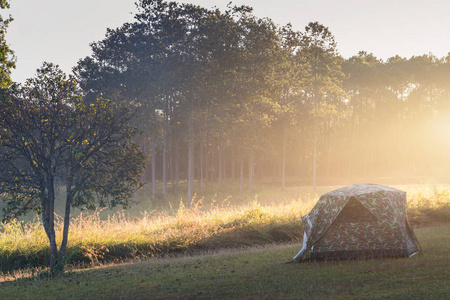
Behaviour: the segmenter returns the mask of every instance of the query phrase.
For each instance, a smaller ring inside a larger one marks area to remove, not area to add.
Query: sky
[[[373,54],[383,60],[396,55],[408,58],[412,56],[432,53],[438,57],[445,57],[450,51],[450,1],[445,0],[276,0],[234,0],[233,5],[245,4],[254,8],[254,14],[259,17],[268,17],[281,26],[290,22],[295,30],[302,31],[309,22],[317,21],[329,28],[336,40],[339,52],[344,58],[348,58],[363,50]],[[103,39],[107,28],[116,28],[127,22],[131,22],[136,11],[134,0],[10,0],[11,9],[0,12],[5,17],[10,13],[15,20],[10,24],[6,37],[6,41],[17,56],[17,67],[12,72],[12,79],[17,82],[23,82],[28,78],[34,77],[36,69],[40,67],[45,60],[59,65],[67,73],[71,73],[71,69],[81,59],[91,54],[89,44]],[[180,0],[209,8],[216,6],[223,10],[231,0]]]

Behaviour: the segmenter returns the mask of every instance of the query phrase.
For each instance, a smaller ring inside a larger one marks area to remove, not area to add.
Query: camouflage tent
[[[419,245],[414,233],[408,223],[406,211],[406,193],[396,189],[380,185],[358,184],[334,190],[321,196],[318,202],[308,214],[302,217],[305,229],[302,250],[292,259],[297,261],[308,258],[313,259],[333,259],[367,257],[409,257],[419,252]]]

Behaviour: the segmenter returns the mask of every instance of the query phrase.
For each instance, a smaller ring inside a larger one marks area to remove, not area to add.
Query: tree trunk
[[[144,184],[144,198],[146,202],[148,199],[148,190],[147,192],[148,186],[148,173],[149,169],[148,167],[148,163],[146,162],[142,177]],[[148,150],[147,147],[147,143],[148,141],[147,136],[144,136],[143,147],[143,151],[146,155]]]
[[[63,265],[65,264],[65,258],[67,245],[69,229],[70,221],[71,205],[74,195],[72,191],[72,183],[69,179],[69,181],[66,186],[66,204],[64,217],[63,234],[62,239],[59,256],[59,263]]]
[[[240,196],[243,196],[243,183],[244,179],[243,181],[244,171],[244,160],[242,155],[241,153],[240,162]]]
[[[282,167],[282,186],[283,192],[285,189],[285,182],[286,164],[286,153],[287,135],[287,124],[284,125],[283,136],[283,142]]]
[[[252,195],[253,180],[254,170],[254,157],[253,150],[250,151],[249,160],[249,171],[248,169],[249,175],[249,197],[253,196]]]
[[[223,136],[222,138],[222,171],[222,184],[225,185],[226,181],[226,154],[225,150],[226,148],[223,141]]]
[[[173,135],[171,135],[169,145],[169,169],[171,185],[171,190],[173,194],[174,192],[174,160],[173,139]]]
[[[54,202],[55,198],[54,181],[53,177],[49,176],[46,189],[43,193],[47,195],[46,199],[43,200],[41,204],[43,209],[42,214],[42,220],[44,229],[49,240],[50,254],[50,269],[51,271],[55,270],[57,263],[58,258],[58,254],[56,242],[56,237],[54,225]]]
[[[317,136],[318,126],[317,121],[318,120],[314,119],[314,133],[313,158],[313,191],[316,192],[316,185],[317,167]]]
[[[210,156],[210,179],[211,181],[215,180],[214,175],[214,163],[215,147],[214,138],[211,143],[211,148],[210,146],[211,151]]]
[[[374,167],[375,155],[375,151],[377,143],[375,139],[376,136],[377,138],[377,135],[375,134],[373,117],[371,117],[369,121],[370,121],[370,126],[371,138],[369,144],[370,142],[369,153],[369,169],[368,167],[369,172],[369,176],[372,178],[374,175]]]
[[[355,146],[354,137],[355,135],[354,128],[358,126],[355,125],[356,121],[354,115],[353,116],[350,125],[349,136],[350,134],[350,147],[347,146],[348,151],[347,152],[348,161],[347,172],[347,176],[348,180],[352,180],[353,174],[353,150]]]
[[[179,147],[178,140],[178,136],[176,133],[175,138],[175,186],[178,187],[179,179],[180,181],[179,163]]]
[[[194,134],[193,121],[194,115],[192,111],[189,116],[189,135],[188,156],[188,206],[190,206],[192,201],[193,196],[194,184]]]
[[[152,179],[152,199],[155,200],[156,192],[156,158],[155,160],[156,154],[156,144],[153,140],[152,142],[152,153],[151,157]]]
[[[221,131],[219,134],[218,156],[218,190],[221,191],[222,185],[222,180],[223,170],[222,172],[223,164],[223,157],[222,159],[223,153],[223,146],[222,144],[223,134]]]
[[[231,160],[231,170],[232,182],[233,187],[235,183],[235,148],[232,144],[231,149],[232,147]]]
[[[167,137],[168,117],[168,98],[166,95],[165,99],[164,110],[163,114],[164,114],[163,135],[163,164],[162,169],[163,191],[163,195],[166,196],[167,194],[167,163],[166,159],[167,145]]]
[[[200,192],[203,193],[204,184],[203,165],[203,141],[204,140],[200,141]]]
[[[332,160],[333,162],[332,155],[332,149],[336,149],[332,146],[336,146],[334,144],[334,139],[332,138],[331,133],[330,133],[327,139],[327,141],[328,145],[325,148],[327,152],[327,169],[326,174],[327,172],[327,177],[330,178],[332,173]]]
[[[204,178],[208,181],[210,181],[210,176],[209,172],[210,166],[210,158],[209,138],[209,134],[207,134],[206,139],[206,147],[205,168],[205,172],[206,178]]]
[[[316,169],[317,149],[317,116],[314,116],[314,125],[313,152],[313,188],[314,194],[316,191]],[[318,104],[317,101],[317,73],[315,73],[314,76],[314,97],[313,99],[314,103],[314,107],[316,110],[316,115],[317,113]]]
[[[166,171],[167,167],[166,162],[166,151],[167,143],[165,134],[164,132],[163,141],[163,154],[162,152],[163,158],[162,174],[163,178],[163,194],[164,196],[167,195],[167,186]]]

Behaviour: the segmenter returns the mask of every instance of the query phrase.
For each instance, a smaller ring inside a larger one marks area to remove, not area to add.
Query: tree
[[[11,50],[6,42],[5,37],[7,28],[10,22],[13,20],[11,16],[5,20],[0,14],[0,89],[4,89],[9,87],[12,83],[10,76],[11,72],[11,69],[15,68],[15,59],[14,52]],[[8,0],[0,0],[0,8],[5,9],[10,7]]]
[[[319,103],[324,102],[329,104],[333,94],[339,94],[342,92],[341,87],[341,80],[343,76],[341,69],[342,59],[337,51],[337,46],[333,36],[328,28],[317,22],[310,22],[305,28],[305,32],[302,39],[302,48],[298,55],[303,56],[309,65],[310,72],[306,77],[308,82],[305,86],[305,92],[308,98],[312,100],[314,119],[313,165],[313,186],[315,191],[316,185],[317,154],[318,126],[318,119],[321,109]]]
[[[5,219],[11,219],[33,210],[42,214],[42,223],[50,244],[50,269],[54,271],[62,269],[65,263],[70,219],[70,206],[83,206],[94,210],[97,205],[113,207],[120,204],[125,207],[129,205],[129,199],[140,183],[138,178],[144,167],[145,159],[144,155],[132,141],[134,131],[129,125],[132,115],[129,109],[119,107],[108,100],[98,99],[87,105],[78,90],[75,81],[66,75],[56,66],[50,63],[45,63],[37,72],[37,77],[28,80],[23,87],[16,87],[10,92],[10,96],[3,100],[0,114],[0,192],[6,200]],[[55,229],[55,188],[58,183],[66,186],[65,214],[62,241],[58,252]]]
[[[214,109],[219,106],[224,107],[229,95],[233,93],[231,84],[237,63],[235,51],[240,41],[236,31],[240,32],[235,20],[247,11],[248,7],[239,7],[229,8],[224,14],[217,10],[208,10],[194,5],[156,0],[137,1],[138,12],[135,23],[126,24],[115,30],[108,30],[106,38],[102,41],[92,44],[93,57],[82,60],[76,69],[77,76],[83,83],[83,89],[88,93],[104,96],[114,90],[120,90],[120,94],[131,95],[130,91],[141,91],[134,94],[133,100],[145,107],[147,116],[159,113],[162,118],[152,118],[160,121],[161,130],[152,132],[146,130],[153,140],[161,140],[162,148],[162,165],[163,195],[166,188],[166,150],[169,150],[169,161],[171,172],[177,160],[170,152],[178,152],[177,144],[184,138],[187,142],[188,203],[191,201],[194,191],[194,150],[196,139],[203,131],[216,131],[223,119],[205,128],[196,125],[201,116],[211,116]],[[156,123],[148,119],[146,129]],[[219,130],[226,128],[223,124]]]
[[[172,186],[176,185],[180,167],[188,182],[188,203],[195,193],[194,176],[199,176],[200,187],[203,182],[203,161],[206,166],[208,179],[214,176],[220,189],[228,173],[234,178],[236,155],[249,160],[249,177],[252,178],[255,158],[256,166],[255,171],[258,176],[263,165],[266,170],[279,166],[284,187],[286,169],[294,170],[293,164],[287,164],[288,143],[299,142],[301,154],[297,163],[307,166],[314,161],[314,184],[316,176],[316,167],[325,166],[328,176],[331,168],[331,144],[338,135],[339,126],[337,112],[351,105],[342,100],[341,78],[343,74],[340,70],[342,59],[337,52],[336,43],[328,28],[316,22],[308,25],[305,33],[296,32],[288,25],[281,28],[269,19],[254,16],[250,7],[229,7],[224,11],[203,8],[193,5],[161,0],[142,0],[137,2],[136,21],[108,31],[105,40],[92,44],[93,56],[81,61],[76,71],[86,93],[107,98],[111,93],[140,104],[142,113],[139,125],[145,132],[152,145],[152,161],[155,161],[155,145],[158,144],[158,172],[162,172],[163,194],[166,190],[166,171],[170,172]],[[302,147],[306,139],[314,139],[315,151]],[[280,147],[275,147],[270,141],[280,137]],[[155,163],[152,163],[153,174],[156,174]],[[301,138],[292,138],[295,132]],[[179,156],[188,158],[180,162]],[[193,155],[199,149],[199,155]]]
[[[343,85],[349,100],[348,103],[351,108],[351,111],[348,122],[349,131],[341,133],[343,137],[347,136],[348,144],[350,144],[352,151],[348,151],[347,158],[339,159],[342,161],[347,161],[349,173],[351,173],[352,166],[352,162],[355,156],[353,152],[358,146],[366,147],[367,151],[367,155],[364,160],[368,163],[364,167],[368,174],[372,175],[375,165],[377,155],[376,151],[376,145],[386,138],[377,134],[382,125],[383,121],[384,113],[380,113],[380,108],[378,104],[382,99],[381,92],[384,88],[382,82],[381,70],[382,62],[371,53],[365,51],[361,51],[356,55],[351,57],[344,62],[342,67],[343,71],[346,75]],[[355,143],[355,140],[364,141],[363,143]]]
[[[302,34],[293,30],[291,24],[288,24],[279,30],[279,35],[282,37],[280,51],[276,64],[277,68],[271,81],[275,81],[277,89],[279,90],[279,102],[280,108],[274,128],[276,132],[282,131],[281,136],[282,140],[281,184],[284,191],[286,184],[286,159],[288,135],[288,129],[294,127],[299,116],[299,112],[303,109],[298,109],[301,105],[301,101],[298,99],[304,84],[303,79],[307,73],[302,56],[296,55],[301,45],[301,38]]]
[[[138,12],[135,22],[126,24],[114,30],[108,29],[105,40],[91,44],[93,55],[80,61],[75,69],[76,75],[83,82],[82,89],[94,96],[106,96],[112,92],[116,94],[125,95],[129,100],[141,104],[141,116],[138,126],[146,131],[147,139],[151,141],[152,157],[152,173],[155,174],[155,163],[156,146],[161,146],[162,162],[162,168],[163,194],[166,195],[167,183],[167,153],[170,145],[169,140],[175,136],[178,123],[176,109],[180,100],[185,98],[183,94],[183,87],[191,74],[186,76],[186,64],[191,53],[187,41],[191,35],[189,27],[192,23],[192,17],[197,9],[191,5],[180,5],[175,2],[169,2],[158,0],[144,0],[136,2]],[[153,190],[155,192],[155,176],[152,176]],[[175,163],[169,162],[171,168]]]

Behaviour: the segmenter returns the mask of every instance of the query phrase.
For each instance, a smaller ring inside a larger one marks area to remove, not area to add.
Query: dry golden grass
[[[202,200],[198,201],[190,208],[186,208],[182,203],[176,208],[172,208],[164,212],[142,212],[140,216],[130,216],[124,211],[105,216],[104,212],[82,213],[72,220],[70,229],[68,250],[69,256],[68,263],[80,266],[93,265],[136,258],[162,256],[170,254],[195,252],[215,249],[240,247],[298,240],[302,231],[301,217],[311,209],[319,197],[305,189],[285,191],[268,190],[258,196],[259,203],[255,200],[245,205],[235,206],[213,202],[204,205]],[[27,223],[16,222],[0,225],[0,270],[4,272],[26,268],[34,272],[35,268],[48,265],[48,242],[39,220],[35,220]],[[401,186],[400,188],[407,191],[410,221],[417,226],[450,221],[450,190],[446,187],[433,187]],[[57,235],[61,237],[62,223],[60,218],[57,223]],[[275,202],[269,199],[283,199]]]

